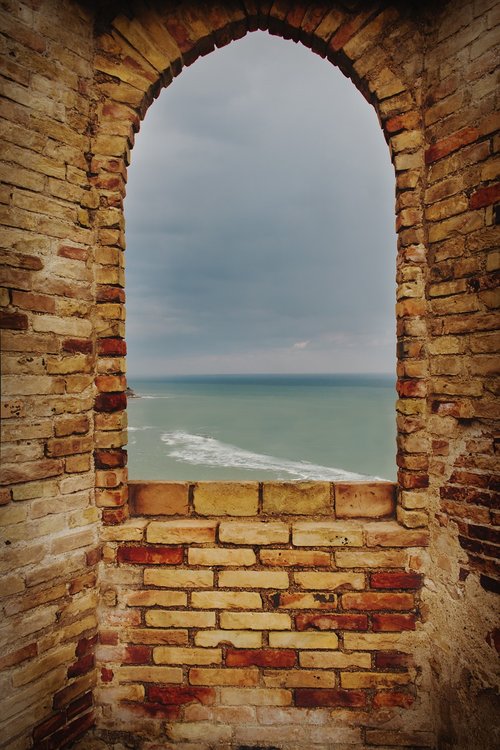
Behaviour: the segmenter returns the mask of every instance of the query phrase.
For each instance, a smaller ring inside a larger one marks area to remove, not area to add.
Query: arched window
[[[129,384],[143,398],[129,402],[129,473],[135,479],[228,478],[351,479],[361,475],[395,478],[394,370],[395,366],[394,278],[395,274],[394,173],[375,111],[340,72],[299,45],[256,32],[197,63],[170,86],[149,111],[134,148],[127,190],[127,327]]]

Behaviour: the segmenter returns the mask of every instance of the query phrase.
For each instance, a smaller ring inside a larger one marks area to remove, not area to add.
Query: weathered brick
[[[217,525],[216,521],[192,519],[180,519],[175,521],[152,521],[148,526],[146,532],[146,538],[148,542],[155,543],[169,544],[188,543],[211,543],[215,542],[215,536]]]
[[[363,593],[348,593],[342,594],[342,604],[344,609],[367,610],[407,610],[412,609],[415,605],[413,594],[403,593],[361,592]]]
[[[232,666],[243,667],[247,666],[270,667],[278,667],[283,668],[296,666],[296,654],[294,650],[281,649],[269,649],[257,650],[253,649],[249,650],[243,649],[228,649],[226,656],[226,662],[227,666]]]
[[[168,482],[129,482],[129,498],[132,512],[141,516],[166,516],[185,515],[188,510],[188,493],[189,485],[184,482],[180,483]]]
[[[153,660],[155,664],[203,665],[220,664],[222,661],[222,649],[194,648],[185,648],[160,646],[153,649]]]
[[[299,515],[324,514],[331,512],[332,508],[332,492],[329,482],[301,482],[297,483],[275,482],[265,482],[263,486],[263,512],[270,514],[295,514]]]
[[[322,614],[314,613],[301,613],[295,617],[297,631],[312,630],[316,630],[320,631],[327,630],[349,630],[364,631],[368,629],[368,618],[366,614],[338,613],[333,614],[321,613]]]
[[[263,612],[222,612],[220,615],[220,625],[222,629],[237,630],[287,630],[291,629],[291,620],[288,614]]]
[[[167,548],[155,546],[125,546],[121,545],[117,551],[117,561],[122,563],[145,564],[160,564],[175,565],[183,562],[183,549],[171,547]]]
[[[337,596],[332,593],[328,593],[324,592],[304,593],[289,592],[272,594],[270,598],[271,606],[288,609],[312,609],[329,610],[336,609],[337,605]]]
[[[288,588],[289,582],[288,574],[286,572],[264,571],[222,571],[219,575],[219,586],[223,588],[225,587],[240,588],[261,588],[272,589],[270,588],[284,589]]]
[[[328,573],[324,572],[309,572],[304,572],[294,573],[294,581],[300,588],[314,590],[323,590],[334,591],[356,589],[363,589],[365,586],[365,578],[363,574],[359,573],[335,572]]]
[[[219,538],[221,542],[226,543],[249,545],[286,544],[289,539],[289,529],[286,524],[279,522],[226,522],[224,521],[220,523],[219,532]]]
[[[146,612],[145,617],[145,621],[148,626],[154,627],[167,628],[171,627],[176,628],[188,628],[192,627],[201,628],[215,627],[215,613],[202,611],[198,612],[191,611],[157,610],[153,609]]]
[[[247,549],[200,548],[191,548],[188,552],[188,560],[190,565],[196,565],[216,567],[219,566],[253,566],[256,562],[256,557],[253,550]]]
[[[201,515],[211,515],[222,516],[226,515],[237,516],[253,516],[257,514],[259,499],[259,487],[258,482],[235,483],[231,482],[203,482],[194,486],[194,510]]]
[[[331,561],[330,553],[325,551],[276,549],[262,549],[259,554],[260,560],[262,564],[267,566],[290,567],[330,567]]]
[[[206,609],[253,609],[262,607],[262,602],[261,595],[256,592],[228,591],[194,591],[191,596],[191,605],[193,608]]]
[[[145,585],[160,586],[168,588],[213,588],[214,573],[210,571],[200,570],[179,569],[167,570],[146,568],[144,572],[144,581]]]
[[[391,483],[376,482],[378,483],[360,484],[356,483],[335,485],[335,515],[339,518],[353,518],[357,517],[380,518],[393,515],[395,507],[395,486]]]
[[[293,544],[297,546],[313,546],[344,547],[349,546],[360,547],[363,543],[363,534],[362,530],[345,524],[344,522],[299,522],[292,525],[292,533]]]
[[[300,667],[319,669],[340,669],[352,667],[371,668],[371,655],[363,652],[346,654],[339,651],[335,652],[315,651],[304,651],[299,654]]]
[[[390,688],[399,685],[407,685],[411,680],[410,675],[405,673],[357,672],[346,672],[341,674],[340,683],[342,688],[347,689],[381,688],[383,687]]]
[[[336,649],[338,646],[338,638],[335,633],[327,632],[292,632],[288,633],[284,632],[271,632],[269,635],[269,645],[274,648],[311,649]]]
[[[360,691],[313,688],[300,688],[295,691],[295,702],[296,706],[305,708],[320,707],[364,707],[366,704],[366,694]]]
[[[231,668],[221,669],[191,668],[189,671],[189,681],[191,685],[212,685],[248,687],[257,685],[259,681],[259,673],[258,669],[249,668],[247,669]]]
[[[226,643],[238,648],[261,648],[262,644],[262,636],[260,632],[247,631],[237,630],[239,631],[219,630],[204,630],[195,634],[195,645],[203,647],[216,647]]]

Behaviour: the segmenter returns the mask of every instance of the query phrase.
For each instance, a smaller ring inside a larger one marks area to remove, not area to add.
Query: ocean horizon
[[[197,374],[142,378],[129,377],[128,383],[135,396],[128,400],[129,434],[129,475],[131,479],[184,481],[221,480],[355,481],[383,479],[394,480],[396,475],[395,375],[358,373],[316,374]]]

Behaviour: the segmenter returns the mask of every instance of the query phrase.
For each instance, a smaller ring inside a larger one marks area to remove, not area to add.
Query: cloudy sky
[[[133,151],[125,207],[127,231],[126,269],[128,366],[131,377],[199,373],[393,372],[395,365],[395,286],[394,177],[388,151],[375,114],[357,90],[336,68],[304,47],[258,31],[196,62],[165,89],[146,115]]]

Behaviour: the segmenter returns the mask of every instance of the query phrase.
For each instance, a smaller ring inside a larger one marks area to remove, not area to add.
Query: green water
[[[391,480],[395,478],[395,383],[391,376],[312,375],[298,376],[252,375],[190,377],[165,380],[129,380],[129,385],[141,398],[129,398],[129,474],[131,479],[198,480],[256,479],[311,480],[344,480],[377,477]]]

